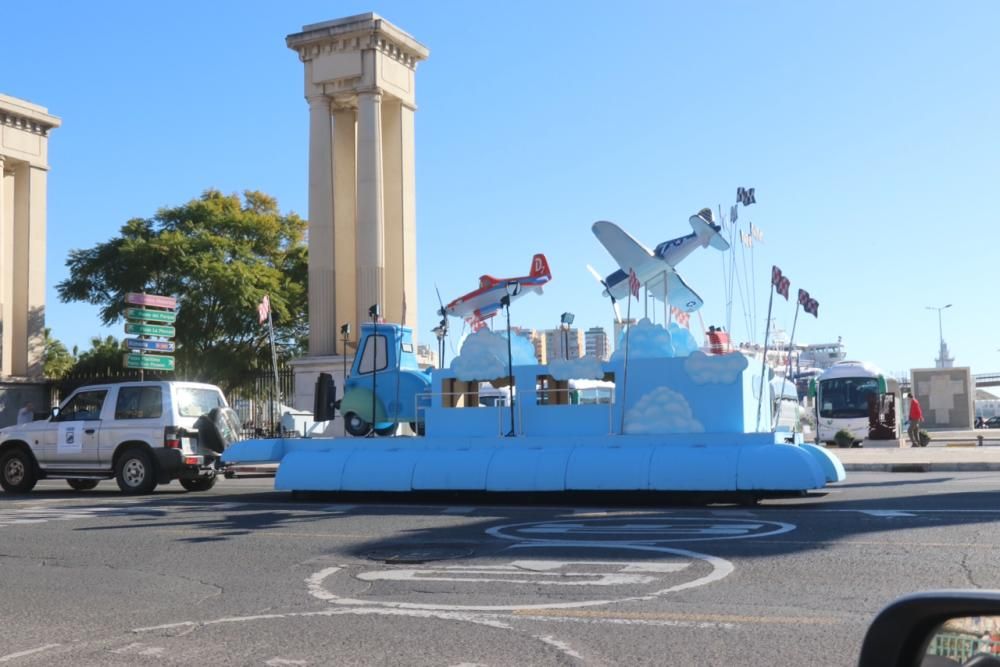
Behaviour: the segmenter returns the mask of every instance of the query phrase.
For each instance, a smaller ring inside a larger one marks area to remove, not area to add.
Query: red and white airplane
[[[485,325],[485,320],[495,316],[501,307],[501,299],[509,294],[512,302],[527,291],[531,291],[541,294],[543,285],[551,279],[551,273],[544,254],[534,254],[530,272],[527,276],[500,279],[487,275],[482,275],[479,280],[479,288],[455,299],[443,308],[447,315],[465,319],[476,330]]]

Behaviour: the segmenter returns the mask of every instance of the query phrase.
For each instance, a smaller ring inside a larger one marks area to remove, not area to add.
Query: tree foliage
[[[76,361],[70,372],[71,375],[104,375],[111,377],[122,368],[122,359],[125,353],[120,342],[116,337],[109,335],[102,339],[96,335],[90,339],[91,348],[78,354]]]
[[[59,379],[65,376],[72,368],[76,360],[61,341],[51,336],[51,329],[46,327],[43,331],[43,372],[46,378],[53,379]]]
[[[107,326],[124,321],[125,294],[133,291],[177,297],[176,352],[177,376],[231,385],[252,368],[267,367],[269,352],[266,328],[258,323],[257,306],[265,294],[269,295],[279,353],[284,358],[300,353],[307,331],[307,249],[304,239],[307,223],[294,213],[281,214],[276,199],[254,190],[228,196],[210,189],[199,198],[177,207],[160,209],[152,218],[132,218],[121,229],[119,236],[86,250],[72,250],[67,261],[70,277],[56,286],[61,301],[83,301],[100,306],[101,322]]]

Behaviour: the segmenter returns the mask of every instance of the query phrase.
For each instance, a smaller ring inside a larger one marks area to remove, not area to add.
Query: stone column
[[[4,173],[5,159],[0,155],[0,376],[7,376],[11,375],[12,359],[12,347],[11,343],[13,284],[11,269],[13,265],[13,214],[12,210],[13,198],[13,174]]]
[[[386,314],[387,320],[413,327],[417,320],[415,215],[415,190],[413,128],[413,109],[398,99],[390,99],[383,104],[382,116],[383,126],[385,255]]]
[[[26,376],[40,379],[44,374],[45,283],[46,267],[47,169],[32,165],[28,171],[29,184],[28,247],[23,250],[27,256],[27,271],[24,277],[26,283],[27,309]]]
[[[384,240],[381,106],[382,93],[376,90],[358,93],[358,152],[357,195],[358,309],[357,322],[369,321],[368,308],[376,303],[385,308],[384,280],[385,256]]]
[[[333,133],[330,100],[324,95],[309,96],[310,119],[308,227],[309,231],[308,305],[309,309],[309,355],[335,355],[337,324],[334,317],[336,312],[334,270],[333,167]]]
[[[334,120],[334,168],[333,185],[335,250],[334,265],[336,292],[336,321],[338,336],[338,354],[344,354],[342,338],[339,334],[340,324],[351,323],[353,332],[351,338],[356,341],[358,337],[358,301],[355,287],[357,267],[356,198],[356,115],[353,106],[335,106],[333,114]]]

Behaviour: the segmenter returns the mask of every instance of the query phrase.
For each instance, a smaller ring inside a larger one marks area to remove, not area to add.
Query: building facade
[[[596,358],[602,361],[606,361],[610,358],[611,348],[609,338],[604,328],[600,327],[592,327],[584,333],[585,341],[586,356]]]
[[[43,374],[45,311],[46,216],[48,160],[48,136],[51,129],[61,126],[60,119],[49,114],[46,108],[12,97],[0,94],[0,377],[41,378]]]
[[[573,359],[581,357],[585,348],[583,331],[572,328],[566,329],[552,329],[541,332],[544,337],[549,361],[553,359]]]

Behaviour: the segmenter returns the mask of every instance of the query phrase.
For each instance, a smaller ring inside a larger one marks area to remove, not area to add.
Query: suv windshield
[[[179,387],[176,391],[176,399],[180,416],[187,417],[197,417],[206,414],[215,408],[225,406],[220,393],[213,389],[205,388]]]

